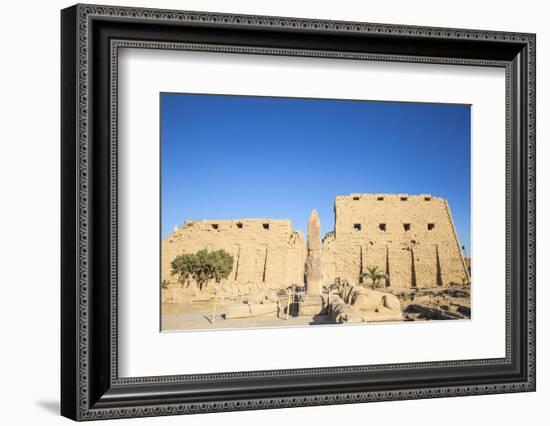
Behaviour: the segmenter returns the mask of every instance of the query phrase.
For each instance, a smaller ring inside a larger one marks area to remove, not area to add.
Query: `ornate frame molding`
[[[62,297],[63,354],[73,362],[63,366],[62,414],[81,420],[316,405],[527,391],[535,390],[535,38],[533,34],[346,22],[117,7],[78,5],[63,11],[63,64],[65,75],[71,74],[71,82],[64,85],[62,94],[64,118],[74,118],[72,125],[63,128],[63,147],[68,153],[63,159],[64,175],[75,181],[64,185],[63,211],[74,215],[74,227],[64,225],[63,270],[67,269],[61,286],[75,306]],[[506,68],[507,151],[506,274],[506,358],[490,359],[351,367],[212,374],[204,375],[119,378],[117,366],[118,329],[117,324],[117,121],[118,48],[143,48],[188,50],[248,54],[319,57],[323,58],[489,66]],[[108,364],[104,358],[99,367],[91,363],[91,356],[96,357],[93,341],[104,339],[92,331],[98,314],[91,311],[91,301],[94,230],[92,216],[98,207],[93,190],[95,185],[92,156],[94,94],[93,60],[93,50],[98,48],[93,42],[92,26],[95,21],[114,23],[134,22],[146,25],[218,26],[222,28],[287,31],[297,36],[308,31],[331,34],[371,35],[375,37],[489,44],[500,43],[525,51],[521,59],[526,74],[518,78],[518,62],[511,59],[490,59],[329,50],[232,45],[164,40],[158,41],[110,38],[108,47],[109,95],[110,138],[109,211],[109,318],[103,318],[111,349]],[[524,256],[526,279],[521,291],[525,301],[525,346],[521,348],[526,357],[522,379],[508,382],[437,386],[421,388],[402,387],[392,390],[317,393],[310,395],[273,396],[266,398],[234,398],[198,402],[166,401],[153,404],[120,397],[132,386],[156,386],[187,383],[210,383],[230,379],[255,379],[279,377],[307,377],[415,369],[446,369],[460,367],[499,366],[512,365],[513,321],[517,321],[517,313],[512,310],[512,299],[517,296],[519,281],[513,282],[512,256]],[[521,224],[527,234],[512,244],[514,236],[512,210],[517,203],[522,203],[526,216]],[[526,158],[516,158],[511,145],[521,130],[513,126],[514,114],[521,114],[520,120],[525,127],[525,135],[519,135]],[[525,182],[516,182],[514,163],[522,161]],[[524,91],[523,106],[513,103],[520,90]],[[105,367],[109,374],[93,385],[92,375],[105,375]],[[519,184],[521,194],[515,195],[513,184]]]

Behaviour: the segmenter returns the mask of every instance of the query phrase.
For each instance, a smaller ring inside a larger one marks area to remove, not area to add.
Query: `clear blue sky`
[[[308,215],[314,207],[319,211],[323,233],[334,229],[333,205],[335,196],[353,193],[428,193],[448,199],[461,243],[470,254],[470,105],[462,105],[329,100],[208,95],[172,94],[162,93],[161,98],[161,169],[162,237],[172,232],[174,225],[181,225],[184,221],[200,219],[275,218],[290,218],[294,228],[306,233]]]

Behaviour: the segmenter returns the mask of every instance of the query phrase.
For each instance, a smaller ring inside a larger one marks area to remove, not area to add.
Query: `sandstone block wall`
[[[162,241],[161,256],[161,271],[162,279],[174,284],[177,279],[170,274],[170,264],[175,257],[184,253],[194,253],[202,249],[213,250],[223,249],[233,256],[234,260],[233,270],[225,283],[265,283],[270,286],[284,288],[293,284],[303,285],[304,279],[305,249],[304,239],[301,232],[293,231],[290,220],[256,219],[243,219],[241,220],[219,220],[189,221]]]
[[[469,283],[469,276],[447,201],[443,198],[424,194],[411,196],[406,194],[352,194],[348,196],[337,196],[335,203],[335,231],[326,235],[323,241],[322,253],[323,263],[323,279],[325,283],[332,283],[337,276],[357,283],[361,273],[366,271],[367,266],[377,266],[389,276],[388,286],[397,288],[426,287],[455,284]]]

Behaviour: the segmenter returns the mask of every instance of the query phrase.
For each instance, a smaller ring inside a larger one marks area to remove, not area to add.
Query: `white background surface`
[[[58,415],[59,370],[59,9],[72,3],[56,0],[48,2],[11,2],[2,6],[2,62],[0,83],[2,123],[0,127],[0,177],[2,208],[0,212],[0,248],[2,261],[0,271],[0,322],[3,336],[0,367],[2,409],[0,414],[1,424],[70,424]],[[105,1],[106,4],[127,4],[142,6],[364,21],[375,22],[537,32],[538,182],[538,326],[538,384],[536,393],[441,399],[204,415],[196,416],[109,421],[100,424],[275,425],[286,425],[310,423],[340,424],[347,422],[422,425],[430,422],[461,426],[486,421],[496,425],[547,424],[548,414],[546,407],[550,398],[549,338],[550,330],[550,314],[546,307],[550,298],[547,286],[550,276],[550,229],[546,218],[550,217],[550,203],[548,199],[549,172],[550,151],[547,143],[549,127],[545,119],[550,113],[547,77],[550,73],[550,35],[543,1],[464,1],[444,4],[438,1],[355,2],[343,0],[336,2],[282,0],[258,2],[240,0],[152,1]]]
[[[127,377],[279,369],[505,357],[505,74],[502,68],[473,67],[332,60],[312,58],[229,55],[216,53],[123,49],[119,61],[119,185],[121,197],[119,203],[119,375]],[[159,273],[159,99],[159,92],[236,94],[247,95],[462,103],[472,105],[472,243],[475,265],[483,265],[473,270],[473,320],[420,323],[375,324],[356,326],[308,327],[159,333],[158,277]],[[487,163],[495,164],[491,174],[485,172]],[[327,341],[338,342],[338,345],[326,345]]]

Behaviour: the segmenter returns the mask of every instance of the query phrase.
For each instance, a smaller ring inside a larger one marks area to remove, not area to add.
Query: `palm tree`
[[[374,267],[367,267],[367,272],[365,272],[361,274],[361,278],[365,277],[371,279],[372,281],[372,288],[373,290],[377,287],[379,286],[380,280],[388,278],[387,277],[387,275],[382,272],[377,266],[372,266]]]

